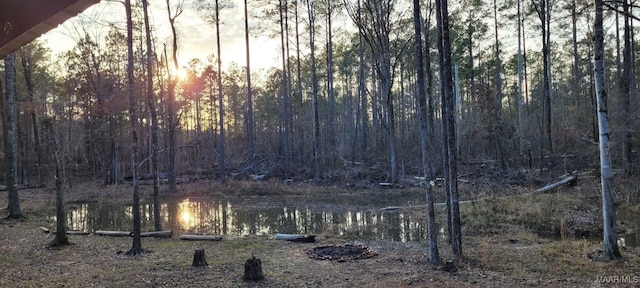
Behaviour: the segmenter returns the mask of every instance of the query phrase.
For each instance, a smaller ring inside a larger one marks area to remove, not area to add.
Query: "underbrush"
[[[598,197],[593,190],[588,191],[567,189],[561,189],[556,191],[547,193],[530,193],[519,195],[499,197],[491,196],[484,196],[470,203],[461,204],[460,208],[463,220],[469,233],[480,234],[488,234],[503,233],[507,230],[521,230],[530,231],[546,237],[559,237],[563,234],[573,236],[582,236],[586,233],[595,233],[601,228],[599,207],[600,203],[592,200]],[[592,225],[591,231],[585,231],[585,224]]]

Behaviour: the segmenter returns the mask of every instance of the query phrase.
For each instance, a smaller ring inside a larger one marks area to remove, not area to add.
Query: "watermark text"
[[[596,280],[595,278],[596,283],[603,284],[635,284],[640,283],[640,276],[630,275],[612,275],[608,276],[596,276]]]

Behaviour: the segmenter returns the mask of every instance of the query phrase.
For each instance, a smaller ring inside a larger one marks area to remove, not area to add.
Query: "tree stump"
[[[264,275],[263,274],[261,264],[261,260],[254,257],[253,255],[252,258],[246,260],[245,264],[244,265],[244,270],[245,270],[243,278],[246,281],[258,281],[264,279]]]
[[[195,250],[193,260],[192,266],[195,267],[201,267],[208,266],[208,264],[206,260],[204,248],[199,249]]]

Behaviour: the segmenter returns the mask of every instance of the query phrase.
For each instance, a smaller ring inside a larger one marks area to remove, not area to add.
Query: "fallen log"
[[[68,235],[88,235],[91,234],[87,231],[71,230],[67,230],[66,233]],[[55,234],[58,232],[56,231],[49,231],[51,230],[45,227],[40,227],[40,230],[44,232],[42,233],[49,234]]]
[[[213,235],[194,235],[184,234],[179,237],[180,240],[200,241],[221,241],[222,237],[221,236]]]
[[[276,234],[275,239],[278,240],[282,240],[294,242],[309,243],[311,243],[315,242],[315,235],[310,235],[290,234],[284,234],[278,233],[280,234]]]
[[[158,231],[142,232],[140,236],[143,237],[150,237],[167,238],[171,238],[172,236],[172,230],[161,230],[163,231]]]
[[[85,236],[91,234],[87,231],[71,230],[67,230],[66,233],[68,235],[80,235]],[[52,232],[55,233],[57,232]]]
[[[132,233],[127,231],[110,231],[102,230],[98,230],[94,232],[95,235],[100,236],[122,237],[128,237],[132,235]]]
[[[458,201],[458,204],[462,204],[471,203],[477,201],[477,199],[475,200],[464,200]],[[447,204],[446,202],[443,202],[439,203],[434,203],[433,205],[437,207],[438,206],[446,206]],[[424,206],[426,207],[426,205],[421,205]]]
[[[548,185],[538,189],[533,192],[545,192],[561,186],[564,185],[570,185],[575,183],[576,177],[577,176],[571,176],[562,180]]]
[[[422,205],[404,206],[390,206],[382,208],[380,208],[380,210],[387,211],[393,211],[401,209],[418,208],[423,208],[427,206],[426,204],[420,204]],[[477,201],[478,200],[461,200],[463,201],[458,201],[459,204],[463,204],[470,203]],[[442,206],[446,206],[447,204],[446,202],[442,202],[440,203],[433,203],[434,207]]]

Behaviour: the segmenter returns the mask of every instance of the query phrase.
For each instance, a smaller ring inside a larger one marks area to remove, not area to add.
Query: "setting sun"
[[[179,80],[183,80],[187,78],[188,74],[186,70],[182,68],[181,68],[176,71],[176,76]]]

